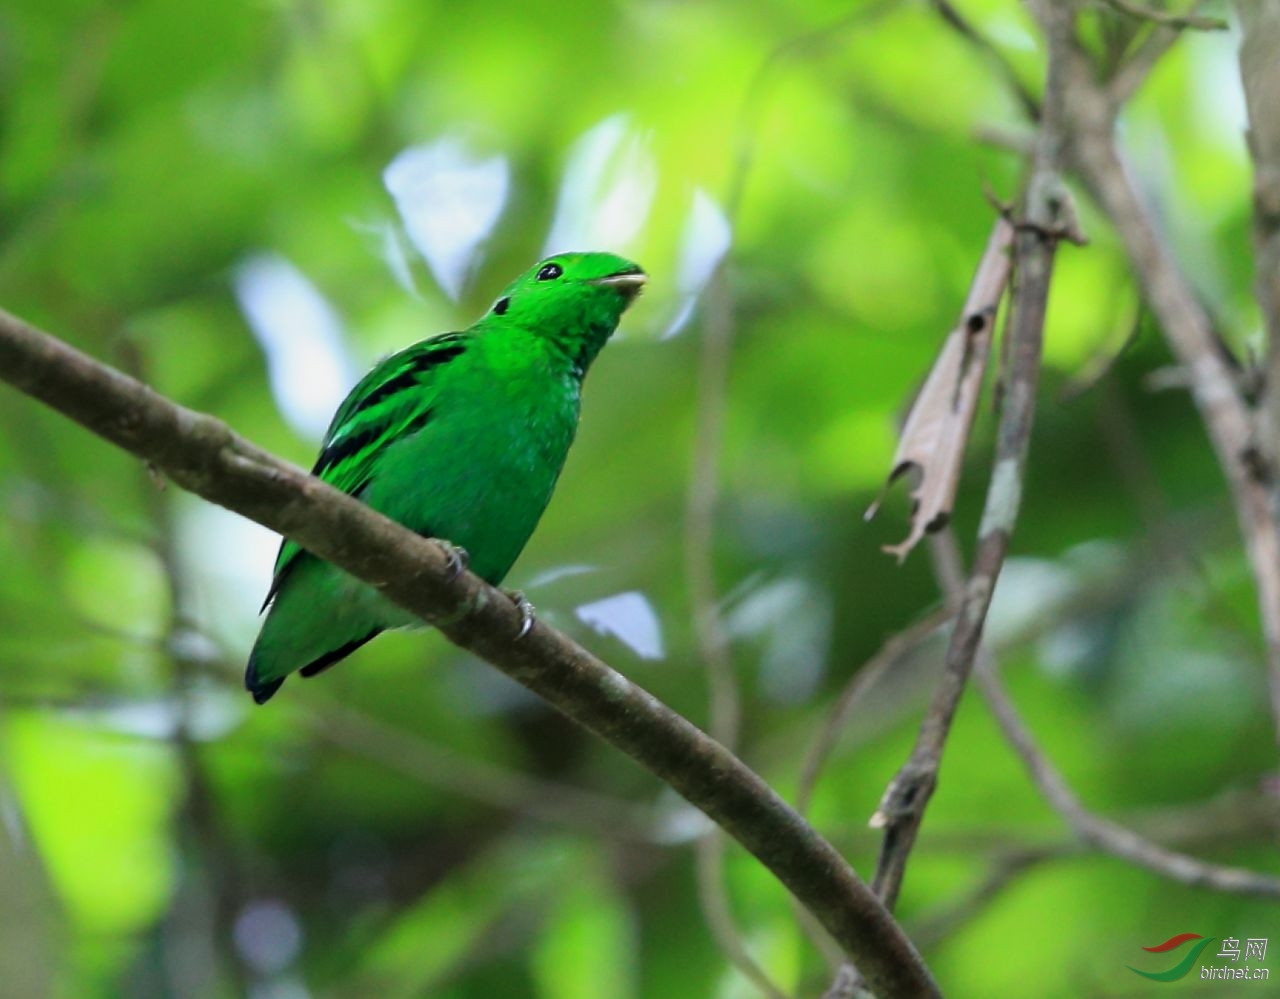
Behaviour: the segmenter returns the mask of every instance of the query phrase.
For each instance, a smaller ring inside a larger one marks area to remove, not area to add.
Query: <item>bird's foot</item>
[[[536,620],[535,609],[532,603],[519,591],[513,591],[503,590],[502,592],[510,599],[520,613],[521,619],[521,627],[516,637],[517,641],[526,636],[532,629]]]
[[[446,559],[450,572],[448,579],[451,583],[458,579],[469,566],[470,556],[466,550],[446,540],[438,539],[433,539],[441,549]]]

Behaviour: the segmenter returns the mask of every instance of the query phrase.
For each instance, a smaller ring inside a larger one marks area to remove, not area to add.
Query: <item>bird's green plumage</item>
[[[470,554],[470,569],[493,585],[500,583],[523,548],[547,504],[576,431],[582,378],[645,280],[639,267],[613,254],[583,253],[548,257],[507,287],[487,315],[465,331],[448,333],[415,344],[382,361],[360,381],[340,406],[327,432],[312,473],[418,533],[450,541]],[[259,703],[269,698],[292,671],[310,675],[338,661],[382,630],[410,624],[415,620],[358,581],[286,540],[281,546],[268,599],[269,610],[246,670],[246,685]]]

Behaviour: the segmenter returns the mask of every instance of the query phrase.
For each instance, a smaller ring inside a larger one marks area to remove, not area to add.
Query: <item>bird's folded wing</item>
[[[329,484],[357,498],[373,476],[388,445],[418,432],[431,421],[439,393],[440,375],[447,365],[466,351],[472,336],[465,332],[452,332],[418,343],[384,359],[359,382],[342,403],[329,426],[312,473]],[[276,560],[272,584],[263,605],[264,609],[279,591],[302,548],[293,541],[283,540]]]

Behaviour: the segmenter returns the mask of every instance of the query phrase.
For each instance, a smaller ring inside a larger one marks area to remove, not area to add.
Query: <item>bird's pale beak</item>
[[[639,271],[632,271],[611,275],[593,280],[589,283],[614,288],[621,295],[626,307],[635,300],[647,280],[647,275]]]
[[[626,293],[633,294],[637,293],[647,281],[647,275],[642,272],[626,272],[595,279],[589,283],[614,287]]]

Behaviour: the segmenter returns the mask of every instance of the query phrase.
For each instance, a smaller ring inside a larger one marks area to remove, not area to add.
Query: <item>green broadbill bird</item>
[[[543,260],[508,286],[483,318],[467,329],[423,340],[381,361],[356,385],[340,406],[327,431],[312,473],[417,533],[447,541],[466,552],[470,568],[485,581],[498,586],[525,546],[548,502],[576,431],[584,375],[647,279],[640,266],[609,253],[565,253]],[[286,539],[281,545],[264,608],[270,607],[248,662],[244,684],[259,704],[268,700],[294,670],[307,678],[338,662],[382,631],[418,621],[364,584]]]

